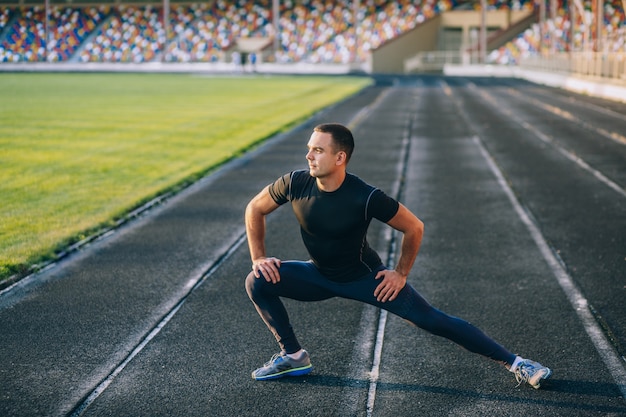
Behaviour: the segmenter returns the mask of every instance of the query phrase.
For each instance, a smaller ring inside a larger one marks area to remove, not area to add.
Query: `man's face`
[[[343,152],[335,152],[332,137],[330,133],[315,132],[314,130],[307,145],[308,149],[306,156],[309,165],[310,175],[316,178],[322,178],[334,173],[341,164],[343,160],[342,156]]]

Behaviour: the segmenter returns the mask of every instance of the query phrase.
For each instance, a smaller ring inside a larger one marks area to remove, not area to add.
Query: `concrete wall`
[[[441,22],[441,16],[438,16],[421,24],[414,29],[384,44],[371,52],[371,69],[372,73],[403,73],[404,69],[404,60],[413,56],[419,52],[432,50],[436,49],[437,39]]]

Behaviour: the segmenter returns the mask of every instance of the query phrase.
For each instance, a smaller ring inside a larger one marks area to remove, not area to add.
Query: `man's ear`
[[[340,165],[345,163],[347,158],[347,154],[343,151],[339,151],[336,155],[336,165]]]

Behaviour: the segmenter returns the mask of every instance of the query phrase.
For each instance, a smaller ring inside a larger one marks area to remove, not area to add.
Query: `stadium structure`
[[[133,0],[45,0],[0,0],[0,70],[19,64],[53,64],[78,65],[115,63],[144,64],[203,64],[205,68],[253,70],[262,65],[308,65],[369,73],[387,73],[404,74],[428,71],[441,71],[447,66],[462,65],[527,66],[609,79],[622,84],[626,81],[626,37],[625,0],[407,0],[394,1],[382,0],[209,0],[204,2]]]

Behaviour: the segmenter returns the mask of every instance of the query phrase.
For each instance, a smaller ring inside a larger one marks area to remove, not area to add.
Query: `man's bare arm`
[[[396,298],[398,294],[406,284],[407,277],[414,263],[420,248],[425,224],[403,205],[401,204],[396,214],[387,224],[399,231],[403,234],[400,255],[396,266],[394,270],[387,270],[379,272],[375,278],[383,280],[377,287],[374,293],[378,300],[383,302],[390,301]]]
[[[420,248],[425,224],[404,206],[401,203],[398,212],[388,223],[389,225],[403,234],[400,256],[395,269],[397,272],[406,277],[411,270]]]
[[[268,190],[269,187],[266,187],[252,199],[247,206],[245,212],[245,221],[248,243],[253,266],[252,267],[254,275],[259,279],[261,272],[266,280],[276,283],[280,280],[278,268],[280,265],[280,260],[276,258],[267,258],[265,248],[265,238],[266,224],[265,219],[267,215],[277,209],[279,206],[272,198]]]

